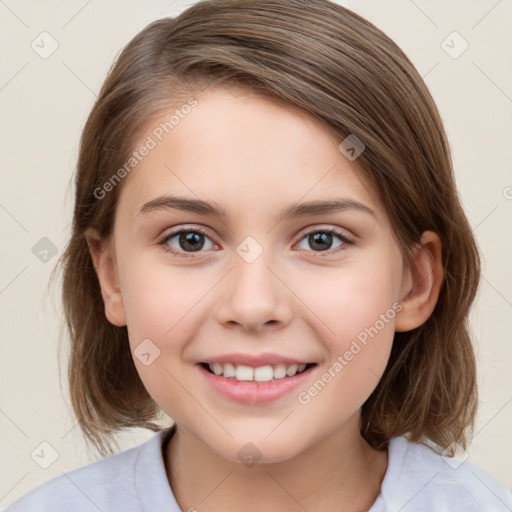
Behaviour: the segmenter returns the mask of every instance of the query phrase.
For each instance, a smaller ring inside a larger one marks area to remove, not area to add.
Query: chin
[[[252,441],[246,438],[237,441],[236,439],[229,442],[229,446],[225,446],[218,450],[214,450],[222,457],[232,462],[244,464],[249,468],[257,464],[269,464],[285,462],[291,459],[300,453],[297,444],[293,445],[291,440],[288,438],[287,442],[277,436],[274,440],[262,438],[256,438]]]

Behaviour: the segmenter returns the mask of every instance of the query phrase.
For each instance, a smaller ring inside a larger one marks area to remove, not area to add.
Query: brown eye
[[[180,248],[188,252],[189,251],[198,252],[205,244],[204,235],[194,232],[189,232],[185,233],[181,233],[177,235],[178,239],[178,244]]]
[[[206,233],[199,229],[196,228],[192,229],[181,229],[168,234],[161,239],[157,244],[163,247],[165,251],[180,257],[193,257],[193,253],[201,253],[203,248],[209,249],[215,246]]]
[[[317,229],[316,231],[312,231],[306,234],[301,240],[298,245],[300,249],[307,250],[311,250],[314,252],[324,252],[351,244],[352,242],[345,234],[333,229]],[[303,243],[302,248],[299,244]],[[337,252],[335,250],[331,252]]]

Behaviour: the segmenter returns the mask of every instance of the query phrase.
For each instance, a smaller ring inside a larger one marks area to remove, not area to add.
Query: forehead
[[[136,215],[144,203],[164,194],[172,194],[215,202],[229,209],[228,213],[236,215],[253,213],[262,216],[262,209],[269,213],[281,210],[284,204],[330,197],[344,197],[361,202],[377,210],[382,209],[377,195],[354,161],[348,161],[338,149],[341,140],[319,121],[300,109],[281,102],[232,88],[212,90],[196,97],[193,102],[185,100],[182,108],[178,107],[164,113],[143,130],[134,150],[145,145],[151,148],[130,173],[122,187],[118,208],[128,208],[131,215]]]

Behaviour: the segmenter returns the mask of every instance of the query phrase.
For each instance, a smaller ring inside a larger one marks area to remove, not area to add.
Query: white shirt
[[[165,429],[141,445],[110,456],[54,478],[31,491],[8,507],[6,512],[108,512],[181,512],[167,479],[162,452],[162,443],[169,429]],[[512,492],[472,464],[455,459],[446,460],[425,445],[409,442],[405,437],[395,437],[390,440],[388,451],[388,466],[381,488],[381,492],[369,512],[512,512]]]

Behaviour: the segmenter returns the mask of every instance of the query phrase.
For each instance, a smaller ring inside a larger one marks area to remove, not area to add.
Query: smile
[[[266,365],[255,367],[244,365],[237,365],[228,362],[226,363],[202,363],[203,367],[211,373],[220,376],[234,380],[241,381],[267,382],[293,376],[301,373],[314,364],[296,364],[286,365],[282,364],[272,365]]]
[[[236,365],[232,363],[208,363],[204,362],[196,365],[206,386],[217,395],[239,403],[252,405],[269,403],[288,396],[299,387],[307,385],[308,380],[313,379],[312,375],[318,365],[314,363],[306,364],[289,364],[264,365],[255,367],[244,365]]]

